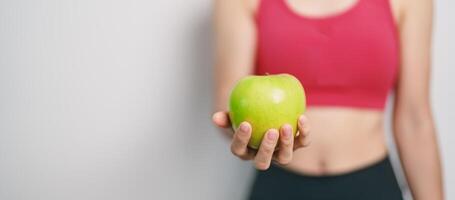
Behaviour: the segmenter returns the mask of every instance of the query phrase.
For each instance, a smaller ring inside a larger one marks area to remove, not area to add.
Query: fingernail
[[[218,113],[214,113],[212,116],[212,120],[214,120],[218,119],[218,115],[220,115]]]
[[[278,136],[277,132],[274,130],[270,130],[267,135],[268,139],[272,140],[276,140]]]
[[[291,131],[291,127],[289,125],[285,125],[283,128],[283,134],[286,138],[290,137],[291,133],[292,135]]]
[[[242,122],[240,126],[241,133],[242,132],[247,133],[249,130],[249,126],[244,122]]]

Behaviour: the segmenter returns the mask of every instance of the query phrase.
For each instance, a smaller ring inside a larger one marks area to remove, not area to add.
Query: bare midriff
[[[384,129],[384,113],[382,110],[349,108],[337,107],[309,107],[305,114],[309,118],[311,126],[311,132],[310,134],[311,142],[309,146],[295,151],[293,161],[284,168],[301,174],[318,176],[321,175],[332,175],[348,173],[369,165],[383,159],[387,154],[387,150]]]

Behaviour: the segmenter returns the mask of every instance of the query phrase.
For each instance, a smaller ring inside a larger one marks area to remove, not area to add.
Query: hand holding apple
[[[232,153],[243,160],[254,160],[256,168],[260,170],[265,170],[269,168],[272,160],[276,161],[279,164],[284,165],[288,164],[292,161],[293,153],[297,149],[308,146],[310,143],[309,135],[310,131],[310,125],[306,116],[302,115],[299,117],[298,128],[299,134],[295,137],[291,136],[292,131],[292,127],[288,124],[283,125],[280,130],[272,129],[268,130],[258,150],[248,147],[248,144],[251,138],[252,131],[251,126],[248,122],[241,123],[240,128],[235,131],[232,136],[231,149]],[[232,130],[228,112],[220,111],[213,114],[213,123],[219,127]],[[280,148],[275,151],[277,144]]]
[[[292,159],[292,154],[294,149],[304,146],[308,143],[308,125],[306,118],[302,115],[306,107],[305,95],[304,90],[298,79],[291,75],[287,74],[279,74],[277,75],[255,76],[248,76],[239,81],[234,88],[231,93],[229,105],[229,112],[217,112],[213,117],[214,123],[221,127],[226,127],[231,126],[236,131],[233,137],[231,147],[232,153],[241,158],[246,160],[254,158],[257,168],[264,170],[268,168],[273,156],[279,164],[288,164]],[[294,138],[297,134],[297,128],[301,134],[294,141]],[[280,148],[275,154],[276,147]],[[257,152],[253,150],[257,148]]]
[[[232,90],[229,103],[229,116],[234,130],[238,129],[242,122],[246,121],[252,125],[252,135],[250,140],[248,146],[254,149],[258,149],[263,137],[269,129],[278,129],[285,124],[290,124],[293,130],[292,133],[295,136],[297,132],[297,123],[298,117],[304,113],[306,108],[306,101],[304,89],[299,80],[293,76],[288,74],[279,74],[275,75],[253,76],[248,76],[240,80]]]

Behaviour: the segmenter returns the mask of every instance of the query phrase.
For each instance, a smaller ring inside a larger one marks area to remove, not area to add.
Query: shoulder
[[[392,11],[396,20],[400,25],[404,22],[406,18],[408,18],[413,15],[419,15],[428,16],[432,14],[433,6],[433,0],[389,0],[391,5]]]
[[[239,11],[246,12],[249,14],[254,15],[257,11],[262,0],[214,0],[215,2],[215,8],[220,9],[220,8],[232,10],[234,9]]]
[[[256,13],[259,8],[260,2],[263,0],[243,0],[246,1],[247,5],[246,5],[251,13],[253,14]]]

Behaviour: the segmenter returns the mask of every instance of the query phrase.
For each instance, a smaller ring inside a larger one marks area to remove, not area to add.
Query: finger
[[[299,118],[298,122],[298,126],[300,134],[302,134],[306,136],[309,135],[310,131],[310,124],[308,119],[305,115],[301,115]]]
[[[295,138],[294,144],[293,148],[295,152],[296,149],[307,147],[311,145],[312,141],[310,138],[312,137],[310,136],[306,136],[300,135],[299,137]]]
[[[219,111],[219,112],[214,113],[212,117],[212,120],[214,124],[221,128],[230,128],[231,124],[229,118],[228,113],[223,111]]]
[[[298,137],[295,138],[295,142],[294,149],[305,147],[309,146],[311,144],[310,133],[310,124],[307,118],[303,115],[299,117],[298,125],[299,131]]]
[[[302,134],[299,135],[299,136],[294,139],[294,144],[293,149],[295,150],[303,147],[307,147],[311,145],[312,140],[311,139],[311,135],[306,135],[306,136]]]
[[[274,129],[270,129],[266,134],[263,139],[260,146],[255,158],[255,164],[257,169],[261,170],[265,170],[269,168],[275,148],[276,147],[279,136],[278,130]]]
[[[240,158],[245,160],[252,159],[252,156],[253,157],[249,151],[247,146],[251,136],[251,126],[246,122],[242,122],[237,130],[234,135],[233,138],[231,145],[231,150],[233,154]]]
[[[293,154],[293,146],[294,140],[292,128],[289,124],[285,124],[287,125],[282,126],[280,130],[279,144],[279,148],[280,148],[277,155],[276,160],[279,164],[284,165],[288,164],[291,162]]]

